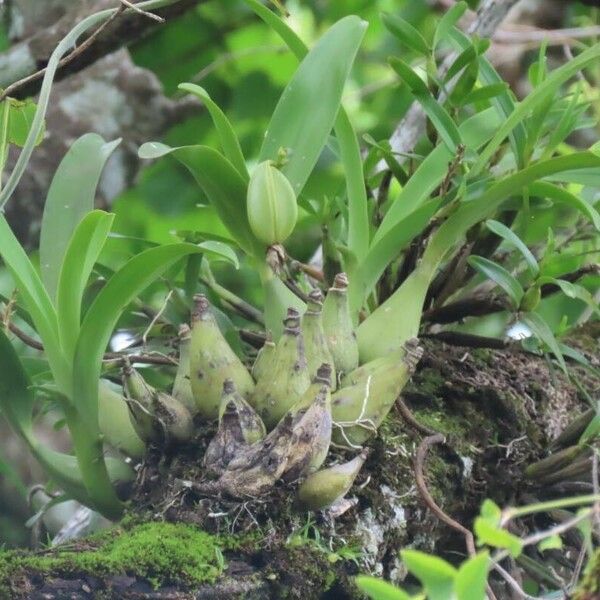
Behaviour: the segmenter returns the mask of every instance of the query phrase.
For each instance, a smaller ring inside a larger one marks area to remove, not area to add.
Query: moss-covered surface
[[[590,561],[587,567],[582,580],[577,590],[573,595],[573,600],[600,600],[600,549],[598,549]]]
[[[182,484],[201,479],[202,440],[186,455],[165,458],[145,466],[140,475],[134,503],[145,521],[153,521],[157,514],[167,523],[130,523],[117,530],[58,551],[32,555],[0,553],[0,580],[23,593],[20,597],[35,598],[29,590],[40,590],[50,577],[81,578],[82,574],[93,574],[96,588],[110,590],[115,574],[133,575],[157,588],[192,594],[184,597],[346,600],[358,597],[352,585],[353,574],[369,572],[398,580],[402,575],[397,552],[407,545],[440,553],[450,560],[459,561],[465,550],[463,537],[440,522],[425,506],[415,487],[413,456],[423,436],[394,409],[369,443],[371,454],[349,495],[354,500],[335,516],[325,513],[309,516],[296,505],[294,485],[277,485],[268,497],[241,503],[195,493],[192,486]],[[417,421],[431,429],[446,434],[448,443],[431,448],[425,464],[425,480],[434,499],[449,515],[470,527],[484,497],[503,505],[525,503],[529,497],[548,498],[552,490],[524,478],[524,467],[543,456],[549,440],[585,407],[576,389],[555,372],[550,372],[545,360],[516,352],[473,351],[429,343],[420,367],[402,396]],[[341,461],[353,455],[334,450],[330,458]]]
[[[130,528],[119,527],[77,543],[59,548],[52,552],[28,555],[13,551],[0,552],[0,591],[10,589],[10,582],[25,577],[32,572],[50,577],[92,575],[96,577],[123,575],[132,575],[147,580],[155,589],[167,583],[189,585],[214,582],[222,573],[224,566],[223,551],[225,544],[219,539],[191,525],[153,522],[136,525]]]

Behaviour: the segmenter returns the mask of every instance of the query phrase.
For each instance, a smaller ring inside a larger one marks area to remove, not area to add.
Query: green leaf
[[[537,196],[543,198],[549,198],[554,201],[566,204],[574,208],[580,212],[590,220],[598,231],[600,231],[600,213],[590,204],[581,198],[561,187],[546,181],[539,181],[528,187],[530,195]]]
[[[356,584],[359,589],[373,600],[410,600],[411,597],[405,592],[389,583],[374,577],[366,576],[359,576],[354,579]]]
[[[531,312],[522,315],[521,319],[531,330],[537,338],[543,342],[550,349],[557,359],[563,371],[566,375],[568,373],[564,358],[557,341],[552,331],[546,322],[539,314]]]
[[[259,161],[277,159],[280,148],[288,150],[288,162],[281,168],[298,196],[315,165],[325,145],[339,110],[343,89],[366,28],[366,23],[353,15],[340,20],[329,29],[301,62],[294,76],[285,89],[273,114],[260,152]]]
[[[361,359],[364,363],[402,347],[405,342],[418,334],[424,303],[430,283],[443,259],[463,240],[468,230],[476,224],[490,218],[516,190],[521,190],[537,180],[559,172],[600,166],[600,158],[589,152],[576,152],[571,154],[535,163],[522,170],[505,177],[484,191],[479,198],[461,203],[452,215],[431,236],[421,260],[417,267],[394,293],[359,325],[357,332]],[[403,314],[403,319],[389,320],[389,314],[397,314]]]
[[[490,562],[489,552],[482,552],[462,563],[458,571],[455,581],[455,591],[457,600],[483,600],[487,597],[485,593]]]
[[[522,551],[522,543],[519,538],[498,526],[493,525],[490,521],[481,517],[477,517],[474,523],[474,531],[477,537],[478,543],[508,550],[513,557],[518,557]]]
[[[83,216],[93,209],[96,190],[101,174],[108,159],[121,140],[107,143],[97,134],[87,134],[75,141],[61,162],[53,178],[45,203],[40,238],[40,262],[42,279],[51,298],[55,299],[60,271],[66,249],[73,232]]]
[[[474,176],[482,171],[503,141],[514,128],[519,124],[534,110],[544,103],[551,92],[556,90],[571,77],[596,60],[600,57],[600,44],[596,44],[555,70],[536,88],[522,101],[517,105],[514,111],[510,114],[492,139],[479,155],[478,159],[471,169],[471,176]]]
[[[418,551],[414,550],[403,550],[401,554],[402,559],[408,570],[421,581],[427,593],[429,600],[447,600],[452,597],[454,587],[454,583],[457,573],[456,569],[441,558]]]
[[[8,98],[0,103],[0,122],[3,122],[6,117],[7,121],[6,142],[19,147],[24,147],[35,115],[36,107],[35,103],[29,100],[23,101]],[[34,145],[39,145],[43,139],[44,135],[43,128],[38,135]]]
[[[523,256],[528,265],[530,271],[535,277],[539,272],[539,266],[535,257],[520,238],[510,229],[500,222],[493,220],[486,220],[486,227],[491,231],[506,241],[517,249]]]
[[[10,272],[28,311],[37,332],[41,338],[57,384],[63,392],[70,376],[70,370],[60,347],[56,312],[37,272],[10,228],[4,216],[0,215],[0,254]]]
[[[450,66],[443,80],[446,84],[454,77],[462,70],[477,59],[478,55],[485,51],[485,44],[477,44],[479,45],[472,44],[460,53]]]
[[[57,452],[45,446],[35,437],[32,424],[32,416],[34,405],[34,395],[30,380],[12,345],[4,332],[0,329],[0,409],[9,422],[14,431],[25,441],[30,451],[46,472],[59,486],[74,498],[87,505],[92,505],[92,501],[84,485],[80,469],[76,457]],[[133,476],[133,470],[120,460],[108,459],[108,467],[113,480],[130,481]]]
[[[351,306],[358,307],[372,291],[390,262],[397,258],[402,251],[427,225],[442,203],[442,199],[436,199],[425,203],[402,220],[370,247],[366,257],[359,265],[351,283],[349,294]]]
[[[448,171],[448,164],[454,156],[445,144],[440,144],[424,159],[402,190],[400,194],[388,211],[373,238],[373,244],[381,239],[388,231],[419,206],[442,182]],[[467,149],[476,150],[490,138],[501,122],[494,109],[488,109],[464,121],[459,128],[461,135],[465,142]]]
[[[447,10],[439,21],[434,35],[433,44],[433,48],[436,49],[440,42],[445,39],[468,8],[467,2],[461,1],[455,4],[448,10]]]
[[[524,291],[520,283],[505,269],[500,265],[486,258],[478,256],[470,256],[468,260],[470,265],[485,276],[499,285],[512,300],[515,308],[519,306],[522,296],[523,298]]]
[[[541,285],[548,283],[558,286],[564,294],[570,298],[582,300],[584,302],[600,317],[600,308],[592,293],[580,284],[574,283],[564,280],[546,276],[538,278]]]
[[[388,60],[392,67],[401,78],[409,87],[412,93],[422,106],[424,110],[449,150],[454,154],[457,150],[457,146],[462,145],[463,142],[458,128],[450,116],[440,103],[435,99],[421,78],[413,71],[411,67],[399,58],[393,57]]]
[[[561,537],[558,535],[553,535],[541,541],[538,545],[538,550],[542,551],[554,549],[561,549],[563,545]]]
[[[75,352],[73,376],[73,389],[77,390],[76,407],[89,428],[93,431],[98,430],[98,381],[100,377],[102,357],[120,315],[136,296],[178,261],[187,256],[201,251],[196,245],[180,243],[161,246],[144,251],[131,259],[113,275],[98,294],[83,321]]]
[[[431,50],[425,39],[418,30],[405,20],[398,16],[387,13],[382,13],[381,18],[384,25],[400,42],[417,53],[424,56],[429,56]]]
[[[81,306],[83,294],[90,275],[109,234],[115,216],[101,211],[92,211],[85,216],[76,227],[65,253],[60,274],[56,301],[60,342],[66,357],[70,362],[73,357],[81,323]]]
[[[222,155],[211,148],[204,146],[189,146],[174,148],[155,142],[150,142],[141,146],[139,150],[139,156],[144,159],[154,159],[171,154],[185,166],[192,174],[211,202],[220,218],[241,248],[248,254],[260,257],[264,256],[264,247],[254,236],[249,225],[246,208],[246,200],[247,184],[232,164]]]
[[[217,130],[224,155],[238,171],[245,181],[248,181],[249,177],[244,156],[241,149],[239,141],[232,126],[226,116],[220,108],[211,98],[207,92],[200,86],[190,83],[185,83],[178,86],[180,90],[186,91],[197,97],[202,101],[209,113]]]
[[[470,104],[481,103],[496,97],[507,91],[509,87],[507,83],[503,82],[483,86],[473,90],[463,97],[459,99],[456,103],[459,106],[466,106]]]
[[[341,105],[334,126],[339,145],[340,155],[344,169],[347,187],[349,221],[348,226],[348,244],[356,256],[361,257],[366,253],[369,241],[369,224],[366,189],[362,173],[362,159],[358,142],[351,123],[344,109]],[[279,17],[256,0],[245,0],[246,4],[278,34],[298,60],[302,60],[308,52],[308,48],[292,29]]]
[[[197,247],[204,251],[208,258],[217,261],[222,261],[227,262],[232,265],[237,269],[239,269],[239,260],[234,250],[227,244],[219,241],[209,240],[197,244]]]

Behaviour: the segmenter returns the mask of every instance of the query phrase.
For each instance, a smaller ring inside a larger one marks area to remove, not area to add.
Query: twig
[[[119,0],[123,6],[129,8],[135,12],[157,22],[162,24],[165,23],[165,19],[157,15],[150,12],[144,10],[138,7],[134,4],[128,0]]]
[[[142,345],[144,349],[147,344],[147,337],[152,329],[166,309],[171,298],[173,294],[174,290],[171,290],[167,295],[159,311],[155,314],[150,323],[144,332],[142,336]]]
[[[461,524],[445,513],[437,504],[429,492],[424,475],[424,468],[428,452],[431,446],[446,443],[445,435],[440,434],[436,434],[423,439],[417,450],[414,462],[416,485],[421,496],[428,508],[443,522],[453,529],[463,534],[468,552],[470,556],[474,556],[476,552],[475,544],[473,534]]]
[[[83,42],[59,62],[58,69],[62,68],[70,63],[86,51],[105,30],[114,21],[125,11],[125,5],[121,5],[113,15],[103,23]],[[5,88],[0,94],[0,103],[19,89],[27,85],[40,79],[45,75],[47,68],[44,68],[34,73],[15,82]]]
[[[133,355],[121,352],[106,352],[103,357],[103,361],[121,361],[125,355],[133,362],[148,364],[169,365],[176,365],[177,361],[166,356],[162,355],[139,354]],[[44,347],[42,343],[27,334],[11,321],[4,324],[9,330],[13,334],[28,346],[39,351],[44,351]]]

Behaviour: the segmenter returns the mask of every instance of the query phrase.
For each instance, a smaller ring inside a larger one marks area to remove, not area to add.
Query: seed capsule
[[[316,289],[310,292],[308,299],[307,309],[302,318],[301,327],[305,345],[305,349],[309,374],[312,380],[315,376],[318,369],[323,363],[327,363],[332,366],[332,381],[336,381],[335,371],[333,370],[334,360],[328,346],[323,327],[322,319],[323,299],[323,295],[320,290]]]
[[[298,498],[302,505],[311,510],[318,510],[326,508],[342,498],[350,489],[368,455],[367,450],[363,450],[359,455],[349,462],[321,470],[309,476],[300,486],[298,490]]]
[[[277,344],[273,359],[271,372],[265,373],[257,383],[252,399],[252,403],[268,428],[275,426],[287,411],[299,400],[310,385],[310,378],[308,372],[303,339],[300,328],[300,314],[294,309],[290,308],[284,322],[285,328],[282,336]]]
[[[247,211],[250,227],[257,238],[268,246],[284,242],[294,229],[298,215],[297,199],[292,186],[283,173],[273,166],[272,161],[264,161],[256,167],[249,181],[247,196]]]
[[[350,313],[347,293],[348,279],[345,273],[340,273],[335,277],[333,286],[328,292],[323,305],[322,318],[323,327],[328,346],[332,356],[335,368],[339,375],[350,372],[358,366],[359,355],[356,337]]]
[[[335,427],[333,437],[335,443],[352,447],[360,446],[372,435],[383,421],[404,387],[414,372],[422,354],[422,349],[415,342],[405,344],[406,353],[401,361],[387,361],[378,367],[364,378],[358,380],[356,384],[338,390],[332,397],[332,414]]]
[[[273,342],[271,332],[267,331],[267,338],[262,348],[259,350],[252,368],[252,375],[255,381],[258,381],[266,373],[271,371],[272,367],[273,358],[275,351],[276,344]]]
[[[199,294],[194,297],[194,309],[192,313],[192,327],[190,349],[190,377],[192,390],[198,411],[205,419],[214,420],[218,417],[224,381],[229,378],[233,381],[238,392],[243,396],[249,397],[254,388],[254,383],[250,374],[224,338],[210,310],[206,296]]]
[[[179,329],[178,335],[179,339],[179,362],[174,381],[172,392],[172,396],[186,407],[193,417],[198,411],[193,395],[190,378],[190,355],[191,333],[190,327],[186,324],[182,324]]]

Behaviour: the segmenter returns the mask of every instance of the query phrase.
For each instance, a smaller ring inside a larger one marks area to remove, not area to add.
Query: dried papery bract
[[[361,469],[368,455],[367,450],[362,450],[360,454],[350,461],[346,463],[335,465],[312,474],[301,484],[298,490],[298,498],[303,507],[312,510],[318,510],[326,508],[342,498],[348,492]]]
[[[332,425],[331,410],[331,394],[329,386],[322,386],[309,407],[296,414],[293,429],[293,436],[288,463],[284,475],[285,481],[295,481],[318,470],[323,463],[327,455],[331,440]]]
[[[318,368],[324,363],[328,363],[332,368],[332,382],[336,380],[333,357],[327,343],[323,327],[322,317],[323,301],[323,293],[318,289],[311,291],[308,297],[307,309],[302,318],[301,327],[304,340],[308,368],[311,379],[315,377]]]
[[[193,417],[198,411],[193,395],[190,378],[190,356],[191,334],[190,327],[186,324],[182,324],[179,329],[178,335],[179,341],[179,362],[172,390],[172,396],[183,404],[190,412]]]
[[[249,372],[224,338],[210,310],[208,299],[203,294],[199,294],[194,297],[194,308],[192,314],[192,328],[190,348],[190,377],[193,394],[199,414],[206,419],[214,420],[218,418],[223,386],[226,379],[231,379],[234,383],[237,390],[242,396],[249,397],[254,388],[254,382]]]
[[[329,289],[323,305],[322,317],[323,327],[329,349],[333,358],[335,368],[339,375],[350,372],[358,366],[359,357],[358,346],[350,312],[347,294],[348,280],[346,273],[340,273],[335,276],[333,287]]]
[[[245,448],[263,439],[266,433],[265,427],[258,415],[243,397],[238,393],[232,380],[227,379],[224,383],[219,415],[219,425],[217,433],[211,441],[204,456],[204,464],[211,473],[221,474],[228,465],[231,460]]]
[[[422,348],[413,340],[406,344],[404,357],[400,360],[396,359],[387,361],[353,385],[338,390],[332,397],[332,413],[334,424],[333,438],[336,443],[352,447],[358,447],[374,434],[389,412],[404,387],[412,375],[422,355]]]
[[[277,344],[272,362],[273,366],[271,372],[267,372],[257,383],[252,399],[252,403],[268,428],[275,426],[283,416],[302,396],[311,383],[308,371],[303,339],[300,327],[300,316],[297,310],[289,308],[284,324],[284,332]]]
[[[288,414],[280,422],[274,430],[267,435],[265,439],[244,450],[230,462],[227,468],[218,481],[212,486],[214,490],[232,497],[240,499],[256,498],[269,492],[281,477],[287,467],[291,444],[293,439],[292,416]]]

